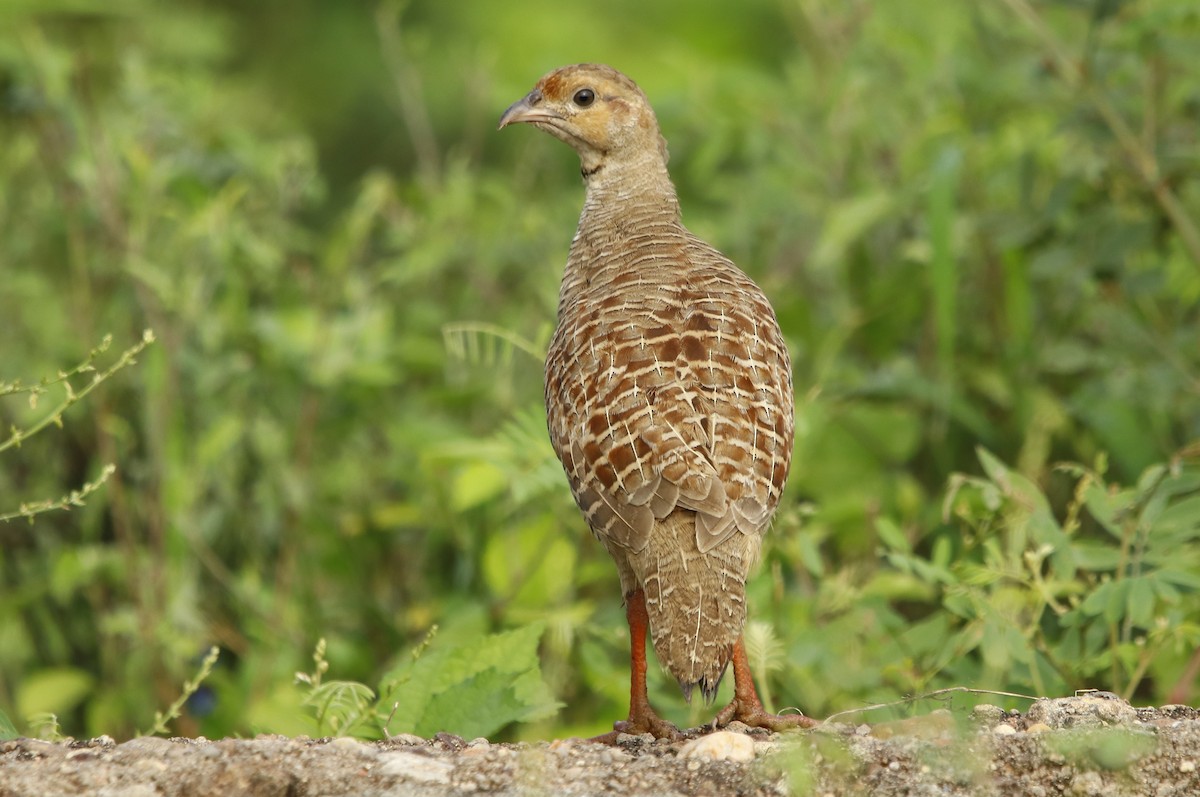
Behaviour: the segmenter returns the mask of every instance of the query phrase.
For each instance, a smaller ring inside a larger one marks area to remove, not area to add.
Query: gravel
[[[671,743],[626,735],[613,747],[575,739],[540,743],[496,744],[439,733],[433,740],[408,735],[372,743],[345,738],[315,740],[274,736],[224,740],[137,738],[119,744],[109,737],[55,743],[25,738],[0,743],[0,797],[79,795],[146,797],[240,795],[294,797],[353,795],[436,797],[455,795],[714,795],[932,795],[1011,795],[1111,797],[1134,795],[1177,797],[1200,794],[1200,711],[1187,707],[1135,708],[1111,695],[1096,693],[1077,697],[1036,701],[1024,715],[982,705],[967,714],[942,711],[890,723],[862,724],[827,723],[812,730],[779,735],[738,728],[706,735],[694,729],[684,741]]]

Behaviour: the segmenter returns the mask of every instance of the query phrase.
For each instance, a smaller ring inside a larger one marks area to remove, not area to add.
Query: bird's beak
[[[526,96],[509,107],[500,117],[498,129],[502,129],[510,124],[523,122],[527,123],[560,119],[559,115],[545,108],[539,107],[543,99],[543,95],[539,89],[535,89]]]

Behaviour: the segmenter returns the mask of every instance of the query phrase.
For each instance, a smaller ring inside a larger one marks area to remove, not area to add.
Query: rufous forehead
[[[597,65],[587,65],[562,68],[542,77],[537,86],[545,96],[561,100],[565,99],[578,88],[588,87],[605,94],[627,90],[637,94],[642,94],[632,80],[613,69]]]
[[[598,76],[590,76],[585,73],[561,70],[547,76],[540,82],[539,86],[544,96],[562,100],[567,98],[575,89],[587,86],[598,90],[602,81]]]
[[[564,91],[566,79],[561,72],[554,72],[544,78],[540,83],[540,87],[544,96],[557,96]]]

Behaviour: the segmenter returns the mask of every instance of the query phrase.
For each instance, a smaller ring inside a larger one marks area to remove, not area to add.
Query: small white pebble
[[[719,731],[689,741],[680,748],[679,754],[680,758],[690,758],[716,760],[726,760],[738,762],[749,762],[755,758],[755,748],[753,739],[747,735],[723,731]]]
[[[363,743],[356,739],[351,737],[338,737],[331,740],[327,745],[331,748],[344,750],[361,751],[365,752],[368,748]]]
[[[1196,764],[1194,760],[1188,759],[1181,761],[1179,768],[1180,772],[1185,773],[1193,773],[1196,769]]]
[[[891,761],[888,765],[888,769],[894,772],[899,771],[901,767],[899,761]]]
[[[1011,725],[1001,723],[995,726],[991,731],[996,735],[1012,735],[1017,733],[1017,730]]]

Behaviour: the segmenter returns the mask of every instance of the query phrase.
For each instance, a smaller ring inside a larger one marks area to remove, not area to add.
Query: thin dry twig
[[[887,708],[910,705],[918,701],[936,698],[949,694],[960,693],[1002,696],[1034,701],[1039,697],[1016,693],[995,690],[979,689],[959,686],[941,689],[915,696],[908,696],[900,700],[869,705],[842,711],[826,717],[824,721],[828,722],[839,717]]]

